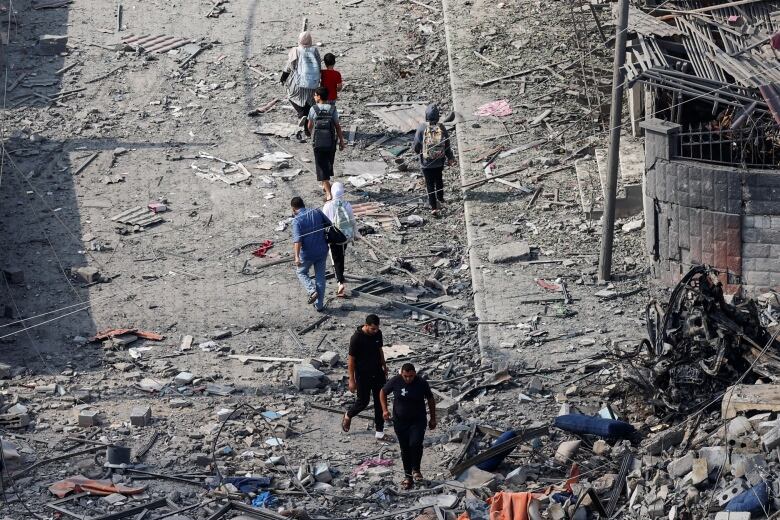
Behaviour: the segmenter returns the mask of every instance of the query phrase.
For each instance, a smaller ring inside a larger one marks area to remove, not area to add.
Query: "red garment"
[[[328,88],[329,99],[326,101],[336,101],[338,93],[337,88],[338,84],[342,83],[342,77],[339,71],[331,69],[323,69],[321,72],[321,86]]]
[[[264,258],[269,250],[273,247],[273,241],[269,240],[264,240],[266,241],[262,242],[260,247],[252,252],[253,255],[257,257]]]

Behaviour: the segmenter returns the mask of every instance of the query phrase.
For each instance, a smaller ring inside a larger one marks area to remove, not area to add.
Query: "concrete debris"
[[[145,2],[141,16],[127,17],[128,3],[34,0],[32,12],[10,8],[0,43],[13,66],[7,69],[2,197],[3,285],[0,413],[7,515],[85,518],[446,519],[682,519],[770,517],[780,508],[780,361],[776,199],[775,120],[778,78],[757,57],[772,61],[772,6],[760,1],[731,6],[671,0],[673,23],[655,18],[652,7],[630,7],[627,122],[618,159],[611,277],[601,277],[599,253],[607,204],[608,69],[613,57],[611,11],[605,3],[424,1],[374,3],[356,0],[328,4],[302,0],[292,10],[259,0],[248,17],[240,2]],[[408,362],[432,390],[436,419],[426,424],[420,474],[407,483],[401,448],[404,421],[371,405],[378,392]],[[315,183],[330,159],[314,151],[296,99],[318,84],[340,84],[331,90],[349,146],[336,151],[333,174],[344,186]],[[333,225],[352,227],[352,240],[325,248],[319,227],[302,236],[289,199],[295,194],[316,214],[326,198]],[[349,340],[370,313],[379,316],[381,333],[364,341],[385,362],[355,388],[350,373],[364,353]],[[722,89],[714,99],[690,81],[693,72]],[[318,245],[317,259],[294,250],[294,235]],[[300,268],[315,260],[314,289]],[[697,129],[660,121],[658,117],[705,124]],[[325,307],[307,304],[316,288]],[[322,61],[337,63],[319,78]]]

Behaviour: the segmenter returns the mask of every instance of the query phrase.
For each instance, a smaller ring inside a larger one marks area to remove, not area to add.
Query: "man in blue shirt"
[[[301,197],[294,197],[291,201],[291,206],[294,218],[292,225],[292,238],[295,264],[297,268],[297,276],[309,295],[308,304],[314,303],[317,311],[321,312],[324,308],[324,299],[326,283],[326,262],[328,247],[325,236],[325,230],[328,225],[326,218],[320,209],[307,209]],[[312,283],[309,273],[313,265],[315,273],[315,283]]]

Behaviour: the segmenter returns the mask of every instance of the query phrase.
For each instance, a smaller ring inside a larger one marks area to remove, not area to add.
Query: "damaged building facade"
[[[632,88],[644,88],[645,120],[640,122],[645,134],[644,212],[646,217],[646,248],[657,277],[667,283],[675,283],[694,265],[708,265],[720,272],[721,281],[732,291],[741,286],[752,293],[780,286],[780,92],[777,87],[780,77],[776,54],[780,41],[774,34],[780,18],[777,2],[738,2],[726,6],[684,1],[685,11],[659,6],[651,13],[632,8],[629,27],[634,36],[629,49],[627,79]],[[637,119],[637,108],[632,106],[632,118]]]

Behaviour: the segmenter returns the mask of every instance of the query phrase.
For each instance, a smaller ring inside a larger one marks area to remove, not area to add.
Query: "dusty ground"
[[[304,461],[326,460],[339,474],[333,490],[341,499],[281,497],[283,505],[305,505],[311,514],[339,512],[342,517],[394,508],[415,500],[382,492],[399,480],[399,463],[387,480],[349,479],[355,465],[382,450],[360,419],[350,436],[340,433],[337,414],[310,408],[311,402],[340,408],[352,398],[345,393],[343,364],[327,373],[332,384],[319,393],[301,394],[290,384],[290,363],[241,363],[227,354],[306,358],[334,349],[345,359],[348,338],[367,312],[379,312],[387,343],[409,344],[430,379],[441,379],[453,359],[452,378],[495,363],[517,369],[543,367],[550,398],[527,404],[517,400],[529,377],[517,375],[512,386],[471,397],[430,436],[423,471],[434,480],[447,478],[446,467],[461,444],[447,442],[449,435],[474,418],[500,429],[522,426],[558,407],[551,396],[569,386],[565,375],[587,356],[597,357],[611,340],[642,335],[637,316],[647,293],[603,303],[594,295],[599,224],[583,218],[577,206],[547,207],[544,195],[529,209],[529,196],[492,182],[468,195],[475,240],[469,259],[458,169],[447,170],[447,216],[430,219],[413,168],[360,190],[348,186],[349,200],[385,202],[402,221],[412,213],[425,218],[423,226],[376,230],[368,239],[392,257],[430,254],[432,245],[450,245],[445,264],[435,269],[439,256],[408,259],[420,281],[437,272],[452,301],[436,311],[473,319],[471,273],[481,277],[483,307],[477,319],[506,322],[487,329],[480,360],[475,327],[440,325],[441,336],[434,338],[404,311],[382,308],[363,298],[330,301],[324,326],[300,337],[301,348],[290,333],[317,321],[289,263],[258,269],[265,262],[250,255],[254,244],[273,239],[269,261],[290,253],[289,231],[274,230],[289,214],[288,200],[297,194],[313,205],[321,200],[307,144],[253,133],[262,122],[293,122],[293,111],[282,102],[258,118],[246,113],[284,94],[277,77],[305,15],[322,53],[334,52],[347,85],[338,104],[345,129],[357,124],[356,144],[337,156],[337,172],[345,161],[382,160],[379,149],[365,150],[387,131],[364,103],[408,99],[438,102],[445,114],[452,106],[442,5],[430,10],[408,2],[311,2],[230,1],[219,18],[207,17],[209,2],[123,2],[123,28],[118,34],[112,4],[77,0],[65,8],[33,11],[28,0],[12,2],[7,86],[21,80],[7,95],[3,126],[7,154],[0,183],[2,266],[24,271],[24,283],[4,285],[3,360],[17,369],[4,391],[29,405],[34,421],[27,434],[55,443],[66,434],[90,433],[140,449],[154,430],[127,427],[131,406],[150,405],[160,437],[145,459],[151,469],[163,473],[210,473],[198,464],[198,454],[209,454],[218,426],[216,410],[243,404],[291,413],[281,420],[303,435],[288,438],[285,450],[267,447],[268,425],[257,417],[241,419],[222,434],[217,447],[233,449],[221,462],[224,474],[267,474],[289,481],[288,468],[264,464],[269,455],[286,453],[292,472]],[[497,141],[510,147],[561,132],[551,143],[499,163],[502,169],[529,157],[557,158],[562,163],[599,129],[561,93],[547,95],[561,82],[544,71],[533,73],[521,95],[511,83],[475,90],[471,81],[577,57],[559,38],[562,31],[540,31],[567,9],[561,2],[531,4],[448,1],[454,83],[464,123],[457,125],[464,182],[483,174],[475,160],[487,146],[483,138],[507,131],[526,131]],[[112,50],[127,33],[174,35],[212,44],[183,68],[183,53],[154,55]],[[404,289],[384,296],[413,303],[419,297],[410,277],[397,271],[378,275],[386,260],[358,243],[348,251],[348,274],[387,279]],[[50,481],[80,472],[102,473],[85,457],[35,472],[21,482],[23,501],[39,512]],[[565,264],[495,267],[486,260],[490,244],[522,238],[538,248],[543,258],[572,260]],[[645,285],[641,264],[641,232],[617,236],[617,292]],[[133,358],[127,348],[109,348],[85,340],[101,329],[120,327],[154,331],[166,336],[162,342],[134,342],[131,347],[152,347]],[[574,202],[576,183],[571,168],[533,182],[546,168],[536,166],[512,180]],[[195,158],[201,152],[246,165],[253,178],[234,186],[196,176],[191,164],[207,168],[217,163]],[[170,206],[162,224],[137,232],[109,218],[129,208],[160,200]],[[545,292],[534,279],[565,279],[575,303],[567,306],[519,305],[512,300]],[[257,164],[263,152],[292,153],[291,168],[304,170],[290,181],[262,182]],[[504,124],[470,115],[484,101],[508,98],[515,112]],[[37,56],[34,46],[41,34],[68,34],[68,51],[58,56]],[[195,374],[195,385],[149,393],[137,388],[144,377],[168,385],[181,370]],[[85,402],[102,413],[102,426],[84,431],[76,426],[77,408]],[[110,282],[88,286],[67,274],[70,267],[95,266]],[[529,128],[526,121],[548,106],[554,109],[550,124]],[[202,391],[211,381],[236,388],[228,398]],[[31,93],[52,96],[78,88],[85,89],[55,104]],[[233,334],[207,352],[197,346],[227,331]],[[46,451],[31,441],[26,462],[46,457]],[[505,65],[498,69],[473,56],[485,41],[484,55]],[[153,480],[148,494],[168,494],[171,485]],[[577,68],[555,69],[577,88]],[[62,78],[45,86],[25,86],[25,80]],[[179,348],[184,335],[195,337],[191,351]],[[42,384],[60,384],[52,396],[40,392]],[[640,265],[626,269],[622,258],[629,255]],[[419,299],[429,301],[441,294],[423,290]],[[456,395],[464,388],[461,382],[443,389]],[[17,502],[10,517],[26,514]],[[191,492],[180,503],[195,503]],[[403,135],[383,146],[405,142]]]

